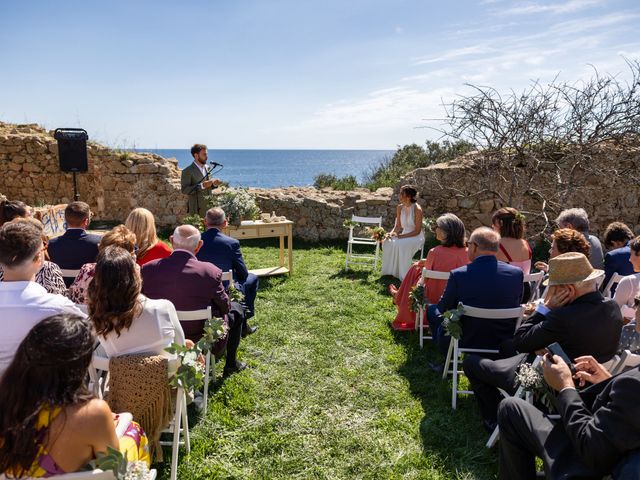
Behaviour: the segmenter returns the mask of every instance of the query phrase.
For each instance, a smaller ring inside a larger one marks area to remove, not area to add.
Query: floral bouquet
[[[380,243],[383,241],[386,235],[386,232],[383,227],[377,226],[375,227],[367,227],[365,230],[370,237],[374,240]]]
[[[525,392],[529,392],[551,411],[555,410],[552,391],[544,379],[541,365],[539,364],[535,367],[529,363],[523,363],[518,369],[516,375],[516,383],[521,386]]]
[[[417,313],[422,306],[423,308],[426,304],[425,293],[424,285],[418,285],[413,286],[409,295],[410,306],[409,307],[412,312]]]
[[[97,452],[96,457],[86,468],[89,470],[99,469],[105,471],[112,471],[116,480],[149,480],[153,477],[148,469],[147,464],[143,461],[128,462],[127,455],[107,445],[107,453]]]
[[[443,314],[444,319],[441,326],[445,329],[446,334],[458,340],[461,338],[462,334],[461,318],[464,314],[463,304],[460,302],[456,309],[452,309],[447,311]]]
[[[253,220],[258,218],[260,214],[260,210],[257,205],[256,201],[256,197],[245,188],[230,189],[219,195],[212,197],[210,204],[213,207],[221,207],[224,211],[231,225],[239,226],[242,220]]]
[[[349,219],[345,219],[343,222],[343,227],[349,229],[353,227],[355,227],[353,228],[359,227],[360,224],[359,223]]]

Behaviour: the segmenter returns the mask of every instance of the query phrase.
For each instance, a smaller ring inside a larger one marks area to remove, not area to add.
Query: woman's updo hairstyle
[[[493,214],[492,223],[499,226],[499,232],[502,237],[521,239],[524,238],[526,220],[524,215],[514,208],[508,207],[502,207]]]
[[[400,188],[400,193],[405,195],[406,196],[410,199],[412,203],[416,203],[417,201],[417,195],[418,193],[416,188],[410,185],[405,185]]]

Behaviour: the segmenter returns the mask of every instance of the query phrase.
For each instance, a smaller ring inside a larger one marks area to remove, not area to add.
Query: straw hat
[[[548,285],[568,285],[595,279],[603,275],[605,271],[592,268],[588,259],[584,254],[576,252],[569,252],[557,256],[549,260],[549,272]]]

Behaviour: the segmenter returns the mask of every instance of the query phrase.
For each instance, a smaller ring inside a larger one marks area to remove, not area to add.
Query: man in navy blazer
[[[521,303],[523,292],[523,273],[521,269],[497,260],[496,255],[499,249],[500,235],[486,226],[477,229],[471,234],[468,244],[468,254],[471,264],[452,270],[444,292],[438,304],[429,306],[427,314],[434,341],[443,354],[446,354],[450,340],[441,325],[443,320],[442,313],[456,308],[459,302],[473,307],[498,309],[518,307]],[[484,349],[498,349],[501,343],[514,335],[517,319],[491,320],[463,316],[461,320],[462,336],[459,343],[461,347],[472,347]]]
[[[254,314],[254,305],[259,283],[256,275],[249,273],[243,259],[238,240],[225,235],[220,231],[227,226],[226,214],[221,208],[212,208],[206,212],[205,223],[207,230],[202,236],[203,246],[196,255],[199,260],[212,263],[223,271],[232,270],[235,283],[238,289],[244,293],[247,310],[247,318],[251,318]]]
[[[613,274],[616,273],[625,276],[634,274],[633,266],[630,262],[631,249],[629,244],[633,238],[633,234],[629,227],[621,222],[613,222],[605,229],[604,240],[605,245],[610,251],[604,256],[604,265],[605,277],[602,284],[604,290]],[[612,296],[615,291],[615,285],[611,292]]]
[[[214,265],[198,260],[195,255],[203,244],[200,233],[196,228],[190,225],[181,225],[176,228],[170,239],[174,250],[169,257],[148,262],[141,269],[143,284],[143,294],[152,299],[166,299],[172,302],[178,312],[204,309],[212,306],[212,317],[223,318],[230,328],[226,341],[218,341],[213,351],[218,354],[226,345],[226,362],[224,372],[225,376],[245,368],[246,364],[237,360],[236,355],[241,338],[243,318],[230,312],[231,304],[221,279],[222,271]],[[204,319],[190,321],[180,322],[186,337],[196,343],[203,335]]]
[[[66,233],[50,240],[48,246],[48,251],[51,261],[55,263],[62,269],[78,270],[86,263],[95,263],[98,253],[98,246],[102,237],[98,235],[85,233],[90,221],[91,213],[89,205],[84,202],[76,201],[68,204],[65,209]],[[65,282],[68,288],[75,278],[65,277]]]

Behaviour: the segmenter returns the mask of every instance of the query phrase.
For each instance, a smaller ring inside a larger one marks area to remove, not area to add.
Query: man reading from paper
[[[206,165],[208,157],[206,145],[200,144],[195,144],[191,149],[191,153],[194,159],[193,163],[182,171],[181,178],[181,189],[182,193],[188,196],[188,214],[197,214],[204,218],[208,207],[205,198],[205,194],[210,190],[216,187],[221,183],[219,179],[210,178],[210,171]]]

